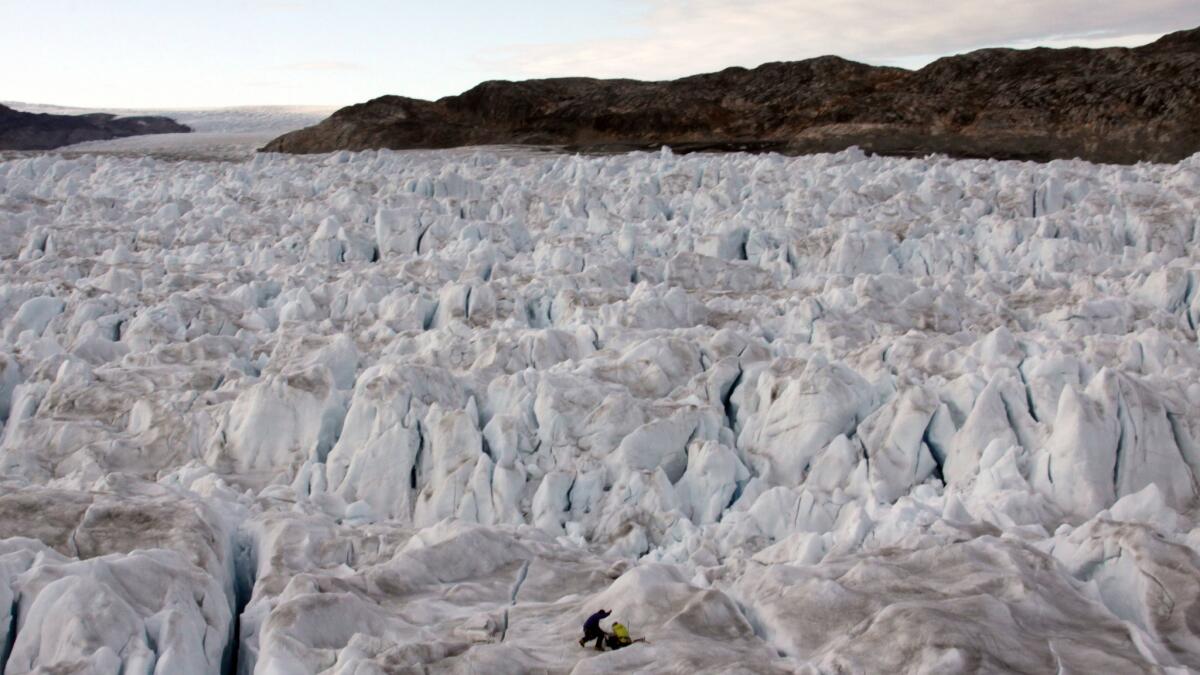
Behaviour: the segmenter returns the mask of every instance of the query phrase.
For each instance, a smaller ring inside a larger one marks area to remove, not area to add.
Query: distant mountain
[[[104,140],[146,134],[191,132],[190,127],[177,123],[168,117],[145,116],[119,117],[113,114],[99,113],[76,115],[67,115],[21,112],[0,104],[0,150],[45,150],[86,141]]]
[[[0,104],[25,112],[64,115],[77,115],[101,112],[121,117],[140,117],[147,116],[166,117],[190,127],[194,133],[253,133],[274,131],[276,135],[318,123],[337,109],[330,106],[302,105],[251,105],[212,107],[113,108],[90,108],[0,100]]]
[[[1139,48],[987,49],[941,59],[917,71],[867,65],[829,56],[795,62],[769,63],[753,69],[736,68],[664,82],[578,78],[485,82],[464,93],[433,102],[390,95],[341,109],[316,126],[285,134],[262,148],[266,151],[304,153],[381,148],[439,148],[483,144],[529,144],[587,151],[625,150],[670,145],[678,150],[715,149],[775,150],[796,153],[840,150],[853,144],[882,154],[919,155],[938,152],[958,156],[1045,160],[1076,157],[1105,162],[1175,161],[1200,150],[1200,28],[1176,33]]]

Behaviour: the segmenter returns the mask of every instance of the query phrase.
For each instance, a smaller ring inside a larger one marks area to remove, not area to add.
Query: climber
[[[618,622],[614,622],[612,626],[612,634],[606,638],[607,647],[611,650],[616,650],[637,643],[642,643],[647,642],[646,638],[631,639],[627,629],[624,625]]]
[[[627,628],[622,624],[615,621],[612,625],[612,634],[606,638],[607,647],[611,650],[616,650],[628,646],[633,642],[630,638]]]
[[[612,614],[610,610],[602,609],[589,617],[583,625],[584,635],[579,641],[580,647],[584,646],[593,639],[596,639],[595,648],[598,651],[603,651],[603,644],[608,635],[600,626],[600,621]]]

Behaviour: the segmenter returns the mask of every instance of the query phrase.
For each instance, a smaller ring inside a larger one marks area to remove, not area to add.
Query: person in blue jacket
[[[596,641],[595,648],[598,651],[603,651],[603,644],[607,634],[600,626],[600,621],[612,614],[610,610],[602,609],[589,617],[583,625],[584,635],[579,641],[580,647],[585,646],[590,641],[594,639]]]

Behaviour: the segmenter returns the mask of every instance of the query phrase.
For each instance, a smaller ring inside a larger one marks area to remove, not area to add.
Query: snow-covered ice
[[[652,153],[591,157],[469,150],[186,161],[109,154],[29,155],[0,162],[0,626],[9,673],[199,673],[367,675],[403,672],[571,673],[1186,672],[1200,667],[1200,529],[1196,529],[1200,427],[1200,155],[1172,166],[870,158],[857,151],[805,157]],[[582,620],[602,606],[648,642],[604,655],[577,646]]]

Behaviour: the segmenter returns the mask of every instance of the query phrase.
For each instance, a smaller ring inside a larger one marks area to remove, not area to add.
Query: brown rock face
[[[86,141],[102,140],[147,134],[191,132],[190,128],[165,117],[147,116],[121,117],[102,113],[79,115],[38,114],[22,112],[0,105],[0,150],[45,150]]]
[[[753,69],[736,68],[664,82],[578,78],[485,82],[461,94],[431,102],[389,95],[342,109],[316,126],[286,134],[264,147],[264,152],[313,153],[342,150],[433,148],[494,144],[554,146],[583,151],[627,150],[668,145],[680,151],[715,149],[773,150],[796,153],[840,150],[852,145],[883,154],[945,153],[957,156],[1044,160],[1077,157],[1101,162],[1176,161],[1200,150],[1200,28],[1168,35],[1153,44],[1133,49],[987,49],[939,60],[917,71],[865,65],[834,57],[766,64]]]

